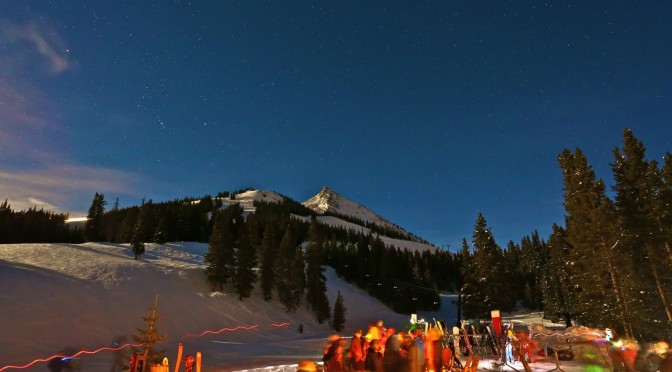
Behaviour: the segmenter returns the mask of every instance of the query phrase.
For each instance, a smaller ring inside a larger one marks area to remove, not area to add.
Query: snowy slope
[[[164,319],[157,327],[169,336],[164,344],[170,358],[174,358],[174,351],[179,341],[185,344],[185,353],[204,352],[204,371],[226,371],[245,367],[293,363],[302,358],[319,358],[327,336],[330,332],[328,325],[316,323],[312,314],[302,307],[295,313],[286,313],[277,301],[265,302],[258,295],[240,302],[233,294],[211,294],[203,275],[203,257],[208,245],[198,243],[148,244],[146,254],[136,261],[127,246],[105,243],[80,244],[22,244],[0,245],[0,330],[0,372],[6,365],[24,365],[37,358],[46,358],[63,350],[92,350],[112,346],[113,341],[136,333],[136,328],[145,327],[141,317],[147,316],[157,294],[160,314]],[[337,290],[342,291],[348,312],[347,335],[355,328],[366,327],[367,322],[382,319],[391,324],[406,322],[406,317],[392,313],[380,303],[359,290],[339,280],[332,271],[328,271],[329,298],[333,306]],[[82,363],[87,371],[109,371],[115,352],[103,351],[96,354],[83,356]],[[189,335],[239,326],[257,327],[251,330],[227,331],[198,337]],[[46,369],[44,363],[38,363],[27,370],[42,371]],[[304,333],[297,332],[299,323],[304,326]],[[271,325],[289,323],[281,328]]]
[[[223,202],[223,206],[227,206],[233,204],[240,204],[245,212],[255,212],[254,201],[263,201],[273,203],[278,203],[283,201],[284,197],[277,193],[271,191],[249,190],[244,192],[236,194],[234,199],[226,198],[219,198]]]

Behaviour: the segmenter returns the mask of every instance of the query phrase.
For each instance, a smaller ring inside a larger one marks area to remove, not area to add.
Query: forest
[[[379,235],[393,234],[371,225],[369,234],[320,224],[314,212],[287,197],[280,203],[255,202],[255,213],[246,214],[238,204],[228,203],[226,208],[221,201],[235,199],[237,192],[222,192],[214,196],[192,197],[166,202],[143,201],[139,206],[119,208],[117,200],[108,211],[104,194],[95,193],[84,229],[67,228],[67,215],[41,210],[13,211],[7,200],[0,207],[0,243],[70,242],[103,241],[127,244],[140,257],[146,242],[196,241],[208,244],[205,275],[212,290],[234,292],[241,301],[250,296],[254,287],[259,285],[266,301],[276,297],[289,312],[304,304],[314,311],[317,321],[321,323],[332,318],[326,293],[324,266],[333,267],[340,276],[363,289],[399,313],[438,308],[438,294],[443,291],[459,293],[460,315],[465,319],[488,319],[491,310],[511,311],[520,307],[543,311],[546,317],[564,322],[613,329],[625,337],[643,341],[659,339],[672,331],[672,311],[669,303],[672,292],[672,154],[666,153],[662,162],[647,159],[645,145],[626,127],[621,148],[614,148],[613,183],[609,190],[603,180],[597,178],[591,165],[580,149],[564,149],[557,157],[563,177],[564,222],[554,224],[550,236],[543,238],[536,232],[500,247],[482,214],[477,214],[471,239],[464,238],[460,249],[413,252],[384,244]],[[395,237],[416,240],[420,238],[410,235]]]

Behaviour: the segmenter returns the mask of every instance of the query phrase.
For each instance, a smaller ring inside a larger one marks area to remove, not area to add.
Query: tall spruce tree
[[[670,303],[672,283],[665,273],[669,272],[665,253],[664,240],[659,233],[658,222],[661,218],[658,195],[662,186],[662,179],[656,162],[647,162],[645,155],[645,145],[627,128],[624,133],[624,149],[614,149],[615,161],[612,166],[615,183],[613,187],[620,231],[621,262],[620,269],[624,284],[623,291],[627,301],[633,302],[630,313],[638,338],[645,337],[658,338],[668,332],[655,323],[659,319],[667,319],[667,324],[672,324],[672,311]]]
[[[501,248],[497,245],[484,216],[479,212],[475,225],[472,240],[472,244],[474,248],[472,267],[475,283],[472,283],[480,290],[475,294],[478,304],[475,308],[476,312],[474,315],[480,318],[487,318],[491,310],[496,309],[504,311],[512,311],[515,304],[515,299],[512,295],[509,281],[505,274],[503,254]]]
[[[563,171],[565,219],[567,240],[572,247],[570,262],[572,276],[570,280],[576,289],[576,301],[572,311],[581,322],[615,328],[627,337],[632,337],[633,333],[629,306],[624,295],[622,279],[619,274],[620,244],[616,215],[613,204],[606,196],[604,181],[596,179],[594,171],[579,148],[572,152],[565,148],[559,157],[559,164]]]
[[[98,241],[103,238],[104,234],[102,223],[103,217],[105,210],[106,202],[103,194],[95,193],[95,194],[87,215],[87,220],[85,224],[84,231],[85,241]]]

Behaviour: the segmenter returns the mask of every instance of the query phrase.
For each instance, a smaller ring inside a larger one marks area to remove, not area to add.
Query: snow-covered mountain
[[[371,228],[334,216],[322,215],[326,213],[332,213],[340,216],[353,217],[357,220],[366,223],[375,224],[406,238],[396,238],[383,235],[378,235],[387,247],[393,246],[402,250],[407,249],[411,251],[423,251],[427,250],[434,251],[439,248],[424,242],[365,207],[340,195],[325,186],[318,194],[301,204],[323,216],[318,216],[318,221],[326,225],[362,232],[364,234],[370,234]],[[283,201],[286,197],[274,191],[248,190],[227,198],[220,198],[224,207],[233,204],[240,204],[246,213],[255,213],[254,201],[261,201],[275,203]],[[307,216],[293,216],[297,218],[301,218],[307,221],[311,219]]]
[[[374,224],[379,226],[386,230],[394,232],[407,238],[403,239],[388,237],[390,236],[379,235],[386,246],[393,246],[402,249],[407,249],[413,251],[422,251],[427,250],[434,251],[439,249],[432,245],[422,242],[411,234],[367,208],[342,196],[325,186],[318,194],[302,203],[306,207],[322,215],[318,219],[321,223],[336,227],[340,227],[352,230],[361,231],[365,234],[371,232],[369,228],[332,216],[324,216],[324,214],[331,213],[341,216],[352,217],[367,224]]]
[[[320,192],[316,195],[302,203],[306,207],[313,210],[319,214],[324,214],[328,212],[348,216],[354,217],[366,223],[371,223],[403,233],[405,232],[382,217],[365,207],[357,203],[343,197],[334,191],[324,186]]]

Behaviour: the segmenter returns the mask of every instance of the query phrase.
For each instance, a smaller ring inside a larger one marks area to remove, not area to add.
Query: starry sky
[[[117,197],[122,206],[139,205],[142,198],[164,201],[250,187],[278,192],[302,202],[326,186],[438,246],[459,249],[462,238],[470,240],[477,214],[482,212],[500,246],[536,231],[547,238],[553,223],[563,223],[562,178],[556,157],[565,148],[581,148],[599,176],[612,186],[613,148],[620,147],[626,126],[646,145],[648,159],[661,159],[672,147],[672,4],[668,1],[204,1],[81,1],[1,0],[0,5],[0,197],[18,211],[33,206],[74,214],[87,212],[95,192],[103,193],[110,206]]]

